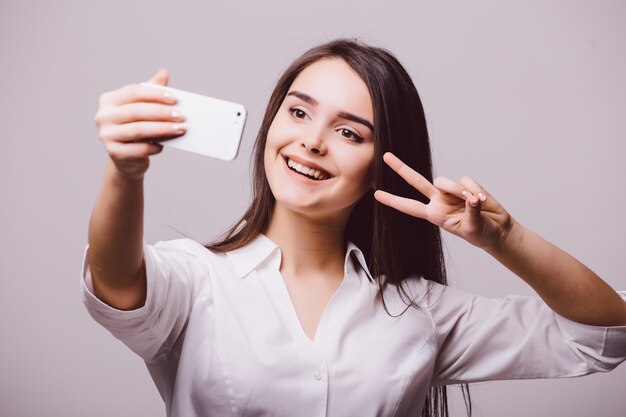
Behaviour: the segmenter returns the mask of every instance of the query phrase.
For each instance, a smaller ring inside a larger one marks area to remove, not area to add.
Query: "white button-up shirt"
[[[598,327],[579,324],[558,316],[537,297],[513,296],[501,299],[488,299],[415,277],[406,281],[411,295],[421,308],[407,308],[392,285],[383,292],[391,316],[385,311],[360,249],[350,242],[347,249],[343,281],[324,311],[312,342],[302,329],[279,269],[282,254],[276,244],[261,234],[250,245],[227,253],[213,253],[189,238],[143,245],[148,281],[146,305],[130,312],[111,308],[93,295],[86,247],[81,282],[84,302],[92,317],[144,359],[165,403],[168,416],[182,417],[205,416],[418,416],[430,385],[503,379],[566,377],[611,370],[626,358],[626,327]]]

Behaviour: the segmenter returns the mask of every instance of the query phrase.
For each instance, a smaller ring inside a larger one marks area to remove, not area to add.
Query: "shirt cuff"
[[[147,292],[145,302],[143,306],[133,310],[121,310],[107,304],[96,296],[94,291],[93,282],[88,256],[89,250],[89,244],[87,244],[83,255],[81,279],[81,289],[83,301],[88,311],[96,321],[108,327],[125,327],[124,323],[145,318],[148,308],[152,301],[152,286],[150,282],[147,283]],[[150,256],[145,256],[149,250],[147,243],[143,240],[142,249],[146,265],[146,278],[149,282],[153,275],[153,267]]]

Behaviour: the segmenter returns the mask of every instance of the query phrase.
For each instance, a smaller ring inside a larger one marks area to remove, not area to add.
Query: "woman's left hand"
[[[496,200],[475,181],[467,177],[463,177],[458,183],[444,177],[436,177],[432,184],[420,174],[405,164],[392,153],[386,152],[383,158],[385,162],[409,184],[430,200],[428,204],[415,200],[394,195],[385,191],[377,190],[374,196],[379,202],[409,215],[427,220],[443,229],[464,239],[475,246],[486,249],[496,246],[506,235],[512,224],[512,218]]]

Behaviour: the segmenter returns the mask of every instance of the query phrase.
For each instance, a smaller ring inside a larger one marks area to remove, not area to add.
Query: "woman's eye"
[[[288,110],[292,113],[292,115],[295,117],[299,119],[303,119],[306,117],[306,113],[302,110],[297,108],[292,108]]]
[[[346,128],[340,128],[339,131],[340,135],[355,142],[360,143],[364,141],[364,138],[358,135],[350,129]],[[292,114],[292,116],[298,119],[304,119],[308,116],[306,112],[299,108],[292,107],[287,110]]]
[[[349,139],[352,139],[358,142],[362,142],[363,140],[363,138],[357,135],[357,134],[350,130],[346,128],[342,128],[340,131],[340,134],[345,137]]]

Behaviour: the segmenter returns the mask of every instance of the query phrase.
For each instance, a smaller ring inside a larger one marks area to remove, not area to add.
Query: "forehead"
[[[290,87],[290,91],[296,90],[309,95],[318,101],[319,106],[330,110],[350,112],[372,121],[373,117],[373,106],[367,86],[357,73],[343,60],[339,58],[325,58],[309,65],[299,74]]]

